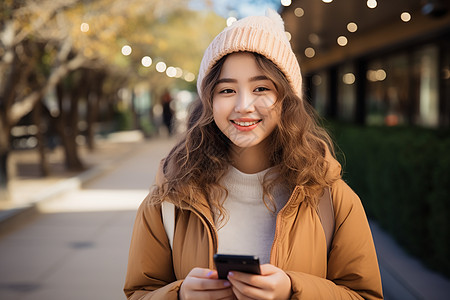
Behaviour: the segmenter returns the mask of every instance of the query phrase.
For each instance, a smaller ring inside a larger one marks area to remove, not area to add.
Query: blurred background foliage
[[[338,157],[343,166],[343,177],[362,199],[364,206],[369,217],[376,220],[385,229],[410,253],[419,258],[432,268],[450,277],[450,261],[448,257],[450,250],[450,204],[448,200],[450,193],[450,158],[449,154],[450,144],[450,133],[447,129],[435,130],[413,127],[371,127],[337,123],[328,124],[338,146]]]
[[[187,0],[173,0],[169,2],[162,0],[44,0],[36,1],[24,0],[4,0],[0,4],[0,183],[3,188],[7,186],[8,178],[12,164],[7,161],[17,135],[34,135],[30,146],[39,149],[41,158],[41,173],[47,176],[50,172],[46,158],[50,140],[55,141],[64,148],[65,164],[69,170],[79,170],[85,168],[78,154],[78,146],[82,140],[92,149],[94,148],[94,135],[100,131],[99,127],[119,119],[115,129],[135,128],[141,125],[135,120],[131,121],[137,114],[134,100],[137,92],[147,93],[148,107],[145,113],[150,115],[142,121],[150,132],[149,119],[153,112],[151,108],[158,103],[158,98],[165,88],[195,90],[195,76],[204,50],[215,35],[225,27],[225,20],[212,11],[210,1],[202,1],[203,10],[190,10]],[[171,66],[180,71],[179,77],[165,76],[164,72],[156,72],[155,65],[159,62],[165,62],[165,68]],[[142,62],[143,57],[148,57],[147,66]],[[129,46],[128,54],[123,51],[123,46]]]

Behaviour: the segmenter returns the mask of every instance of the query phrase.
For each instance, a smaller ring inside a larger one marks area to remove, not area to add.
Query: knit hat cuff
[[[214,39],[205,52],[200,67],[198,76],[197,87],[200,96],[202,99],[201,90],[202,82],[206,74],[210,71],[214,64],[224,56],[231,53],[242,51],[254,52],[262,55],[273,62],[283,73],[286,77],[294,91],[302,99],[302,81],[299,63],[292,50],[284,31],[284,27],[281,19],[278,15],[276,20],[266,17],[249,17],[237,22],[230,27],[225,29]]]

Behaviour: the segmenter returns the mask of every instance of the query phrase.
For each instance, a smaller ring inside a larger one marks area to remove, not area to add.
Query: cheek
[[[213,104],[212,106],[213,110],[213,114],[215,118],[218,117],[223,117],[223,116],[227,117],[230,112],[233,108],[231,101],[225,101],[221,99],[217,99],[219,100],[213,100]]]
[[[279,114],[280,109],[279,109],[278,105],[275,104],[276,100],[276,98],[272,97],[267,97],[259,99],[258,98],[258,102],[257,106],[258,110],[263,116],[268,117],[272,117]]]
[[[275,103],[277,99],[276,95],[272,93],[270,93],[268,94],[263,96],[259,96],[256,101],[257,105],[261,107],[265,107],[269,108],[274,107]]]
[[[225,125],[223,123],[227,122],[228,116],[229,115],[226,103],[224,101],[216,100],[217,101],[213,101],[212,107],[213,111],[213,117],[216,124],[219,128],[221,128]]]
[[[277,124],[280,122],[282,113],[281,108],[279,105],[275,104],[272,107],[266,108],[265,115],[266,113],[266,119],[272,123],[276,123]]]

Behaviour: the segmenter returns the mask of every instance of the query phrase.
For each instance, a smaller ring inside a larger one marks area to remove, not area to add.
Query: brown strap
[[[319,216],[325,235],[327,247],[327,254],[329,254],[334,233],[335,227],[335,221],[334,210],[331,195],[329,187],[325,188],[321,197],[319,200],[318,211]]]

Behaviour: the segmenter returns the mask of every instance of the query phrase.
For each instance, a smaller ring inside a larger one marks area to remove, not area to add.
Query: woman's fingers
[[[214,290],[206,291],[191,291],[182,298],[184,300],[189,300],[194,299],[192,300],[213,299],[221,299],[226,300],[230,299],[230,300],[234,298],[233,292],[231,288],[227,288],[229,289]]]
[[[261,271],[262,275],[256,275],[238,272],[230,272],[228,278],[233,287],[233,290],[238,299],[288,299],[291,292],[291,284],[290,279],[284,271],[272,265],[261,265]]]
[[[233,299],[233,294],[230,282],[226,280],[220,280],[216,278],[218,278],[217,271],[201,268],[195,268],[191,270],[191,271],[182,283],[180,291],[180,299],[184,300],[195,299]]]
[[[230,287],[230,282],[226,280],[211,279],[192,277],[187,277],[184,282],[183,284],[184,284],[188,285],[190,290],[200,290],[198,291],[206,290],[210,290],[225,289]]]

